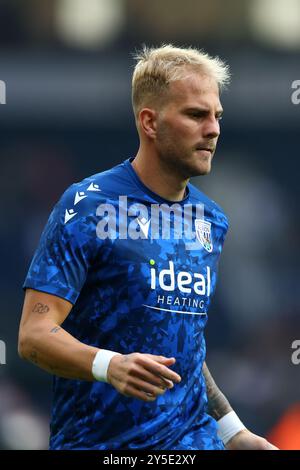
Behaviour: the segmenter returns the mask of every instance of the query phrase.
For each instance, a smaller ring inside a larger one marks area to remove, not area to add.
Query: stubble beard
[[[184,147],[175,146],[173,141],[158,141],[157,151],[160,162],[163,168],[167,171],[177,175],[184,180],[190,179],[192,177],[205,175],[210,173],[212,156],[207,158],[203,157],[200,161],[200,157],[195,155],[193,149],[188,149]]]
[[[197,156],[194,148],[188,148],[184,145],[180,145],[177,140],[177,136],[172,133],[167,123],[162,121],[161,121],[157,131],[157,152],[161,165],[166,171],[176,175],[183,180],[189,180],[191,177],[202,176],[210,173],[211,169],[211,161],[213,157],[213,153],[210,157]]]

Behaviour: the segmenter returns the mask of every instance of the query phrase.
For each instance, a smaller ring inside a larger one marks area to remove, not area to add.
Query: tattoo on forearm
[[[55,327],[50,330],[51,333],[55,333],[59,331],[60,330],[62,329],[59,327]]]
[[[30,354],[29,358],[31,362],[35,363],[33,364],[38,364],[37,352],[36,351],[32,351]]]
[[[208,411],[211,416],[217,420],[218,420],[231,411],[233,411],[227,399],[217,386],[212,377],[205,363],[204,363],[202,371],[205,379],[206,383],[208,402]]]
[[[50,308],[45,304],[40,303],[36,303],[32,311],[33,313],[37,313],[42,314],[49,312]]]

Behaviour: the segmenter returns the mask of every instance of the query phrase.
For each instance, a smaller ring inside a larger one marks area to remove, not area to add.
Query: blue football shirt
[[[175,203],[165,200],[148,189],[140,180],[134,170],[130,159],[107,171],[97,174],[71,186],[63,195],[52,211],[31,264],[24,286],[61,297],[71,302],[73,307],[62,327],[80,341],[86,344],[127,354],[136,352],[175,357],[176,363],[173,368],[183,380],[153,402],[145,402],[119,394],[109,383],[91,382],[54,377],[54,392],[51,425],[50,449],[185,449],[189,450],[208,449],[223,449],[223,445],[217,436],[217,426],[215,420],[207,414],[207,397],[202,368],[206,352],[204,333],[210,301],[215,290],[218,262],[228,225],[227,218],[218,206],[192,185],[188,185],[185,200]]]

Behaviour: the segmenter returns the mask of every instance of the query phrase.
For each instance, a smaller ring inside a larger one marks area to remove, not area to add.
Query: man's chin
[[[197,158],[192,162],[191,163],[191,168],[190,168],[193,173],[192,176],[201,176],[209,174],[211,170],[212,158],[212,156],[206,156],[203,158]]]
[[[191,177],[199,176],[203,176],[209,174],[211,171],[211,164],[209,163],[205,164],[198,165],[190,169],[191,171]]]

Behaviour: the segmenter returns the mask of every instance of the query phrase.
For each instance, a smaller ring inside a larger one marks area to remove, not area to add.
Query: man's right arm
[[[84,344],[77,340],[60,326],[67,317],[72,307],[71,303],[59,297],[27,288],[23,309],[19,332],[19,342],[18,346],[19,354],[22,358],[28,360],[44,369],[52,374],[67,378],[92,381],[94,379],[91,372],[93,360],[99,349]]]
[[[52,374],[66,378],[91,381],[95,380],[92,373],[92,364],[99,349],[85,344],[79,341],[60,326],[70,313],[72,307],[71,303],[59,297],[31,289],[27,289],[24,304],[19,333],[19,353],[21,357],[32,362]],[[152,401],[180,380],[180,376],[168,368],[175,363],[175,359],[147,354],[134,353],[126,355],[116,355],[111,359],[108,370],[108,380],[121,394],[147,401]]]

